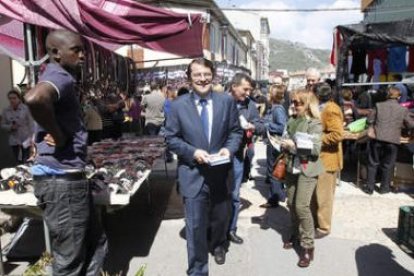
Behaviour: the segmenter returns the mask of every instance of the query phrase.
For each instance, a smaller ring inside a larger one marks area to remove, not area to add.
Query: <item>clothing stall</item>
[[[331,56],[331,63],[336,66],[336,84],[338,89],[345,87],[353,87],[357,89],[376,91],[389,85],[400,83],[404,85],[414,85],[412,81],[405,80],[414,75],[414,20],[406,20],[402,21],[377,23],[364,23],[349,25],[337,26],[334,31],[334,41]],[[414,189],[413,152],[413,134],[409,131],[403,130],[395,169],[394,184],[394,189]],[[364,164],[367,154],[363,150],[367,141],[366,132],[352,133],[347,129],[345,139],[356,141],[357,145],[358,167],[357,184],[361,178],[365,178],[366,172]],[[402,81],[398,81],[393,78],[395,74],[405,77]],[[336,96],[340,102],[340,95]]]
[[[359,80],[358,75],[367,74],[367,82],[359,85],[374,85],[377,83],[390,83],[389,75],[395,73],[405,74],[414,73],[414,24],[413,20],[406,20],[404,21],[366,24],[362,23],[358,24],[337,26],[334,31],[334,43],[331,55],[331,63],[336,66],[336,81],[338,88],[347,85],[358,85],[355,80]],[[350,75],[354,75],[352,79]]]

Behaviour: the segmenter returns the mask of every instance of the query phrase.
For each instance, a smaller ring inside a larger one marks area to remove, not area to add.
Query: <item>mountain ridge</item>
[[[310,67],[314,67],[318,69],[324,69],[330,66],[330,50],[320,49],[315,49],[309,48],[302,43],[294,42],[282,39],[270,38],[269,44],[270,50],[270,57],[269,59],[270,71],[273,71],[283,69],[287,70],[290,72],[305,70]]]

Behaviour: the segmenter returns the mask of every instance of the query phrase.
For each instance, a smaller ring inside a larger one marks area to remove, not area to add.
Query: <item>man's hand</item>
[[[17,126],[16,122],[13,121],[11,126],[10,131],[12,131],[12,132],[17,130],[18,128],[18,124]]]
[[[246,129],[246,130],[250,130],[254,131],[255,129],[255,128],[254,124],[250,123],[248,123]]]
[[[230,157],[230,151],[226,148],[222,148],[218,153],[218,155],[222,156],[226,156]]]
[[[58,147],[63,147],[66,143],[67,139],[66,138],[63,134],[59,134],[54,137],[52,135],[48,133],[44,138],[44,140],[48,145]]]
[[[295,149],[295,144],[293,140],[289,139],[286,139],[281,142],[281,147],[285,149],[290,151],[294,149]]]
[[[200,149],[196,149],[194,153],[194,159],[195,159],[197,163],[202,164],[207,163],[207,162],[209,158],[209,154],[205,151]]]

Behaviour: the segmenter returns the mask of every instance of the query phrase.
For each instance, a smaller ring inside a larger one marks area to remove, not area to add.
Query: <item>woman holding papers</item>
[[[284,150],[288,152],[286,181],[287,187],[288,205],[291,215],[291,226],[290,239],[284,243],[284,248],[289,249],[296,245],[300,245],[300,258],[298,264],[301,267],[307,267],[313,259],[314,249],[314,223],[310,207],[310,202],[316,186],[318,175],[324,171],[323,166],[319,157],[321,145],[322,126],[320,120],[320,116],[317,97],[311,91],[303,90],[299,90],[294,93],[292,98],[296,114],[296,116],[288,120],[287,129],[289,139],[284,139],[281,145]]]

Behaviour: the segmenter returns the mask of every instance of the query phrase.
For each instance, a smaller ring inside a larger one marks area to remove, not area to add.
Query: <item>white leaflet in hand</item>
[[[273,148],[280,152],[281,152],[281,144],[283,140],[282,137],[275,135],[271,135],[268,130],[267,132],[267,136],[271,145],[273,146]]]
[[[243,129],[247,129],[249,125],[248,120],[247,122],[246,118],[242,115],[239,116],[239,121],[241,126]]]
[[[312,149],[313,147],[312,135],[305,133],[301,132],[297,132],[294,136],[294,140],[297,148],[306,149]]]
[[[296,150],[298,155],[310,155],[312,151],[313,147],[313,142],[312,140],[313,136],[307,133],[302,132],[298,132],[294,135],[294,139],[296,146]]]

